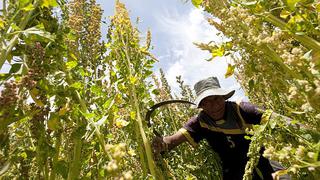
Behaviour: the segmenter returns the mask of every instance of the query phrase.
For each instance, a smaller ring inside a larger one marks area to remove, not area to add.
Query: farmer
[[[196,97],[194,102],[197,108],[201,108],[202,110],[197,116],[193,117],[177,132],[171,136],[161,137],[156,137],[152,142],[153,149],[156,154],[170,150],[182,143],[187,141],[195,148],[201,139],[206,139],[214,151],[218,153],[222,162],[224,180],[239,180],[243,177],[246,164],[248,160],[247,154],[250,141],[245,139],[245,129],[250,127],[253,124],[258,124],[265,120],[269,117],[262,110],[248,102],[234,103],[236,102],[225,101],[228,99],[234,94],[235,90],[229,91],[221,88],[218,79],[215,77],[210,77],[196,83],[194,89],[196,93]],[[253,174],[253,179],[272,179],[272,173],[281,168],[278,163],[272,162],[272,166],[269,160],[261,156]]]

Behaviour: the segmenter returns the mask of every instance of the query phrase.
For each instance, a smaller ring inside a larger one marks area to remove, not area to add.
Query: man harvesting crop
[[[250,142],[249,140],[245,139],[245,129],[250,127],[254,124],[259,124],[268,118],[261,109],[251,103],[245,102],[238,103],[226,101],[234,94],[235,90],[229,91],[221,88],[218,79],[215,77],[210,77],[196,83],[194,87],[196,93],[196,97],[194,103],[197,108],[201,108],[202,110],[197,116],[193,117],[177,132],[171,136],[161,137],[156,137],[153,141],[153,148],[155,153],[159,153],[170,150],[182,143],[188,141],[192,146],[196,147],[198,142],[203,139],[207,140],[212,149],[218,153],[222,162],[223,172],[223,179],[228,180],[235,180],[242,179],[246,164],[248,160],[247,154]],[[272,174],[279,167],[275,168],[275,164],[271,164],[269,160],[261,156],[253,174],[253,179],[272,179]]]

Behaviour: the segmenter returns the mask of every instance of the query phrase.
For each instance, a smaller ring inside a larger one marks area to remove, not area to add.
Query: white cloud
[[[166,32],[167,45],[166,50],[167,54],[162,56],[165,57],[171,57],[166,59],[162,58],[159,66],[164,69],[169,83],[177,93],[178,89],[178,85],[176,82],[176,76],[181,75],[186,84],[192,85],[201,79],[211,76],[217,76],[219,79],[222,86],[228,89],[235,89],[238,91],[240,87],[236,80],[232,77],[225,79],[224,77],[227,67],[227,61],[231,62],[225,58],[217,58],[210,62],[204,60],[210,58],[209,52],[203,51],[196,47],[192,42],[208,42],[210,41],[221,42],[222,38],[217,35],[218,31],[208,24],[205,18],[204,12],[200,9],[193,8],[186,14],[180,14],[176,11],[164,13],[156,18],[159,30]],[[241,91],[235,95],[233,99],[238,99],[244,96]]]

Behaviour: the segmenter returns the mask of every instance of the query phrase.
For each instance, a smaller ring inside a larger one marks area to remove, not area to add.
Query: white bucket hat
[[[218,79],[215,77],[209,77],[209,78],[198,81],[194,86],[194,89],[196,93],[196,97],[194,102],[196,107],[199,107],[200,101],[209,96],[219,95],[224,97],[225,101],[226,100],[232,96],[235,92],[235,90],[231,90],[222,89],[220,86]]]

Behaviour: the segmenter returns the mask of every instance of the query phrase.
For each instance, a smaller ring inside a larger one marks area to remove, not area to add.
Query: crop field
[[[199,112],[185,104],[173,104],[159,108],[151,115],[150,124],[145,117],[148,109],[158,102],[174,99],[193,101],[194,95],[191,87],[180,76],[176,78],[181,93],[174,96],[162,68],[159,72],[153,72],[153,68],[158,59],[150,52],[152,32],[148,32],[144,39],[135,25],[131,20],[126,5],[117,0],[113,16],[109,18],[107,33],[100,32],[103,10],[95,0],[1,0],[2,6],[0,15],[0,179],[51,179],[114,179],[118,180],[141,179],[222,179],[221,166],[218,155],[209,148],[206,142],[201,142],[198,148],[192,148],[189,144],[185,143],[171,151],[160,155],[153,153],[151,143],[156,131],[162,136],[169,135],[179,130],[190,117]],[[263,156],[281,163],[287,169],[279,171],[277,175],[290,174],[293,179],[320,180],[320,2],[316,0],[194,0],[182,3],[191,3],[197,8],[201,8],[209,14],[208,22],[222,33],[226,40],[220,44],[209,39],[207,43],[193,43],[200,49],[211,53],[211,62],[214,58],[224,56],[232,59],[226,70],[225,78],[234,75],[251,102],[283,115],[256,126],[246,132],[252,136],[248,154],[249,159],[243,179],[250,180],[262,145],[265,149]],[[8,71],[4,71],[6,65],[10,65]],[[293,119],[288,123],[285,116]],[[103,42],[102,33],[106,35]]]

